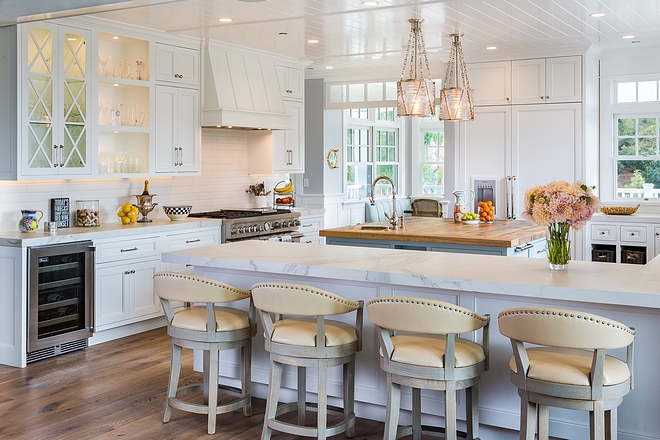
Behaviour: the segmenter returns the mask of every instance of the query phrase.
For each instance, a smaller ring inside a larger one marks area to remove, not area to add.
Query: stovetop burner
[[[190,213],[188,217],[205,218],[226,219],[230,219],[254,217],[269,215],[282,214],[289,213],[289,210],[231,210],[227,209],[227,210],[210,211],[206,212]]]

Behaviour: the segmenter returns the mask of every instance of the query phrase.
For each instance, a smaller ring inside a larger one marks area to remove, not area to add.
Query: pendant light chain
[[[440,120],[455,121],[468,121],[474,119],[474,109],[472,97],[473,90],[470,87],[465,60],[460,42],[460,34],[451,34],[452,40],[452,44],[443,87],[440,92]]]
[[[406,49],[400,81],[397,82],[397,112],[398,116],[419,117],[427,117],[435,115],[435,84],[431,78],[429,63],[426,53],[424,41],[421,31],[422,19],[409,19],[411,26],[410,35]],[[408,77],[405,76],[408,69]]]

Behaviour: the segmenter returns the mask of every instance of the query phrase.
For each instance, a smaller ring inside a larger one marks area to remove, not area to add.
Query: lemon
[[[117,214],[120,218],[125,216],[127,215],[123,210],[119,210],[117,213]]]
[[[137,219],[137,216],[132,216],[134,217],[129,217],[130,219],[130,223],[136,223]]]
[[[129,217],[125,216],[121,218],[122,225],[123,224],[127,224],[131,223],[131,219]]]
[[[132,212],[129,212],[123,215],[127,216],[125,217],[133,218],[137,218],[137,212],[130,211]]]
[[[130,212],[135,213],[137,216],[138,210],[138,208],[132,205],[131,206]]]
[[[122,206],[122,210],[125,214],[126,213],[130,212],[132,205],[131,205],[126,204]]]

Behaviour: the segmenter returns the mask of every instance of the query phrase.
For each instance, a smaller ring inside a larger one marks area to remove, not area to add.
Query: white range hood
[[[204,55],[204,98],[202,113],[202,127],[229,127],[255,129],[293,129],[292,117],[285,113],[275,62],[256,57],[207,48]]]

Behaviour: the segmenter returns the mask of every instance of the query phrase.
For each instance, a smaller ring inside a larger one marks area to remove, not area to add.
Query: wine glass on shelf
[[[106,117],[109,108],[109,104],[108,101],[101,101],[100,106],[102,114],[102,118],[101,125],[107,125],[107,115]]]
[[[99,75],[104,76],[106,71],[105,70],[105,66],[107,65],[108,61],[108,56],[99,55],[98,59],[99,65]]]
[[[115,160],[118,164],[117,168],[117,172],[122,173],[126,172],[124,165],[127,159],[127,152],[125,151],[119,151],[115,152]]]

